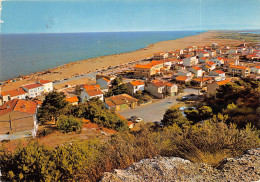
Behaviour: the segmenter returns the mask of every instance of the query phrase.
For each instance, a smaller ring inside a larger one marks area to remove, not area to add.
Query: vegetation
[[[59,130],[64,131],[62,132],[66,133],[74,131],[80,131],[82,128],[82,120],[80,119],[75,118],[71,116],[60,116],[58,120],[57,126]]]
[[[186,119],[188,118],[184,117],[184,116],[181,112],[178,107],[174,106],[173,105],[170,109],[166,110],[166,112],[163,117],[162,124],[165,126],[172,126],[173,124],[177,124],[179,126],[190,124],[192,123]]]
[[[147,93],[143,92],[140,90],[139,90],[133,95],[137,100],[138,98],[138,102],[141,104],[146,103],[151,101],[152,99]]]
[[[92,122],[98,124],[99,126],[117,130],[118,131],[123,131],[128,129],[127,121],[121,118],[115,113],[110,111],[103,107],[103,103],[97,98],[93,98],[87,102],[78,106],[72,106],[68,107],[68,110],[66,114],[68,116],[72,115],[74,117],[79,118],[83,118],[88,119]]]
[[[122,80],[122,77],[119,77],[115,78],[112,82],[112,89],[108,89],[110,90],[106,93],[105,94],[104,96],[106,97],[110,97],[114,95],[118,95],[126,93],[128,93],[128,89],[125,83],[122,82],[123,78]]]
[[[229,117],[227,121],[229,123],[234,123],[240,128],[244,128],[249,122],[258,129],[260,129],[259,116],[260,109],[259,105],[260,91],[260,82],[248,79],[243,79],[234,83],[223,85],[219,88],[215,94],[206,97],[202,105],[206,105],[212,108],[213,114],[221,113],[224,115],[228,115]]]
[[[221,33],[215,38],[226,39],[232,39],[244,41],[249,42],[259,42],[260,37],[259,34],[247,33],[231,32],[227,33],[227,32],[225,33]]]
[[[53,92],[49,92],[45,97],[45,99],[42,104],[38,112],[38,116],[37,114],[38,120],[42,123],[46,123],[44,122],[55,120],[55,123],[60,115],[65,112],[65,109],[68,104],[68,103],[65,99],[66,97],[64,93],[63,92],[51,91]]]
[[[187,119],[193,121],[195,123],[211,118],[213,115],[212,109],[208,106],[203,106],[198,109],[185,110],[185,114]]]
[[[233,157],[243,153],[243,151],[252,148],[259,147],[260,143],[259,136],[259,132],[249,125],[244,129],[238,130],[234,124],[227,125],[223,122],[206,121],[204,124],[190,125],[186,125],[186,127],[180,127],[176,124],[157,130],[152,123],[142,123],[139,130],[130,132],[120,132],[112,136],[110,140],[106,142],[102,142],[99,140],[91,140],[80,142],[71,142],[60,146],[54,149],[50,149],[43,145],[40,145],[36,142],[29,143],[27,146],[19,146],[15,151],[11,153],[6,150],[2,150],[1,157],[1,168],[4,181],[65,181],[69,180],[74,181],[98,181],[105,171],[110,171],[116,168],[125,168],[131,164],[142,159],[154,157],[158,155],[181,157],[196,162],[202,162],[215,165],[221,160],[226,157]]]

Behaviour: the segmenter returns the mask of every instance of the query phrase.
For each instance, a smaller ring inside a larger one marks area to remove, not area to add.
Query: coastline
[[[219,32],[215,31],[207,31],[194,36],[190,36],[178,39],[172,40],[161,41],[154,44],[150,44],[145,48],[143,48],[130,52],[123,53],[104,56],[97,57],[78,61],[65,64],[55,68],[43,71],[41,71],[27,75],[28,79],[23,80],[10,83],[6,84],[2,89],[2,91],[10,90],[15,89],[23,85],[33,82],[40,79],[44,79],[52,81],[59,80],[66,78],[74,77],[78,74],[89,74],[95,72],[96,70],[100,70],[119,65],[123,65],[131,62],[150,57],[152,57],[154,52],[160,52],[172,51],[175,49],[182,49],[188,46],[196,45],[197,46],[203,46],[210,45],[214,42],[220,44],[233,44],[240,43],[240,41],[227,39],[217,39],[215,38]],[[87,82],[85,78],[84,83]],[[49,71],[51,73],[45,73]]]

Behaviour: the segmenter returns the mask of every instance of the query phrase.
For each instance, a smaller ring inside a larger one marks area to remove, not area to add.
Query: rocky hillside
[[[190,161],[175,157],[158,157],[151,159],[144,159],[138,162],[133,164],[125,170],[115,170],[110,173],[105,173],[101,181],[106,182],[116,182],[127,181],[142,182],[144,181],[149,182],[154,181],[158,182],[173,181],[256,181],[260,180],[260,148],[256,149],[251,149],[245,154],[236,158],[228,158],[224,160],[219,164],[217,168],[213,168],[212,166],[205,164],[192,163]]]

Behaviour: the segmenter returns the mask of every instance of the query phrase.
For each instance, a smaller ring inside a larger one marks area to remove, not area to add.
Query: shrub
[[[81,119],[78,119],[71,116],[60,116],[58,120],[58,129],[66,133],[74,131],[80,131],[82,128],[82,123],[83,123]]]

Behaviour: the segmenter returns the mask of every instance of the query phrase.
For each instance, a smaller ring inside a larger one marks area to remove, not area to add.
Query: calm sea
[[[96,33],[61,33],[39,34],[0,34],[1,47],[0,64],[0,81],[19,76],[20,74],[25,75],[30,73],[55,67],[67,63],[90,58],[132,51],[148,46],[147,45],[166,40],[171,40],[199,34],[199,31],[165,31],[163,32],[119,32]]]

